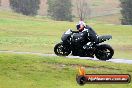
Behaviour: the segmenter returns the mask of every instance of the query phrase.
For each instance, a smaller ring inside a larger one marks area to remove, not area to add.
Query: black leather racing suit
[[[93,43],[97,43],[98,41],[97,34],[92,28],[87,25],[85,28],[86,29],[88,29],[89,36],[88,34],[89,37],[91,42]]]

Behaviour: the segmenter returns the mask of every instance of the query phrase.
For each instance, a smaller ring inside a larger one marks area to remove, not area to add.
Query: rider
[[[79,21],[79,22],[76,26],[78,31],[80,32],[84,32],[82,31],[87,30],[89,38],[90,38],[90,42],[89,42],[85,45],[83,47],[84,49],[88,49],[92,48],[92,47],[96,42],[97,44],[97,40],[98,41],[96,32],[90,27],[83,22],[84,21]]]

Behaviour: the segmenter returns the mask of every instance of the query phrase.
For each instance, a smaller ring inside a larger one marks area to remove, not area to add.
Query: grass
[[[132,75],[132,65],[126,64],[117,64],[109,62],[100,62],[88,60],[71,59],[67,59],[63,57],[45,57],[34,55],[22,55],[10,54],[6,54],[2,53],[1,55],[0,53],[0,88],[80,88],[80,87],[76,82],[75,77],[78,72],[78,66],[79,68],[80,64],[86,68],[87,73],[92,74],[128,74]],[[87,88],[105,88],[107,85],[107,88],[131,88],[132,84],[132,83],[128,84],[91,84],[85,85],[82,87]]]
[[[46,18],[34,17],[29,17],[13,13],[9,12],[5,12],[1,11],[0,14],[0,50],[5,50],[24,51],[34,52],[49,53],[54,53],[53,50],[55,44],[61,41],[61,35],[69,28],[75,29],[75,26],[76,22],[53,21]],[[99,22],[93,19],[87,22],[90,26],[92,26],[99,35],[111,34],[113,37],[113,39],[109,41],[105,42],[106,43],[110,44],[115,50],[115,53],[114,58],[123,58],[132,59],[132,53],[131,55],[132,47],[132,40],[131,42],[132,36],[132,27],[130,26],[113,25],[109,25],[104,23]]]
[[[130,74],[132,77],[132,65],[128,64],[119,64],[108,62],[103,62],[87,60],[72,59],[68,59],[63,57],[45,57],[34,55],[25,55],[9,54],[1,53],[0,56],[0,88],[80,88],[80,87],[76,82],[75,77],[78,72],[78,68],[80,65],[85,67],[88,74]],[[17,14],[10,12],[0,11],[0,50],[4,50],[25,51],[33,52],[48,53],[54,53],[53,50],[55,44],[61,41],[60,38],[63,32],[67,30],[69,28],[75,29],[75,22],[54,21],[47,19],[49,18],[34,17],[30,17]],[[130,26],[112,25],[103,23],[98,21],[98,20],[105,19],[103,18],[96,18],[86,22],[95,29],[99,35],[110,34],[114,37],[111,41],[104,42],[109,44],[115,49],[115,53],[114,58],[123,58],[132,59],[131,50],[132,52],[132,27]],[[85,85],[82,87],[87,88],[105,88],[107,85],[107,88],[131,88],[132,84],[132,83],[128,84],[93,84]]]

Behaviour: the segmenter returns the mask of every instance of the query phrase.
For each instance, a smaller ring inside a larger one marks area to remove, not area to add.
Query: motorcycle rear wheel
[[[104,60],[105,61],[111,59],[114,54],[114,50],[113,49],[110,45],[104,44],[103,44],[99,46],[98,45],[95,55],[99,60]]]
[[[54,53],[58,56],[67,56],[71,53],[71,49],[70,51],[69,47],[64,46],[62,42],[57,44],[56,44],[54,48]]]

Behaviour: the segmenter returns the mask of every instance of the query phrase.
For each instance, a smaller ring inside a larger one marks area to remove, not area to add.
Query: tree
[[[53,20],[66,21],[72,21],[72,5],[71,0],[48,0],[47,5],[48,3],[48,14]]]
[[[122,16],[121,23],[125,25],[132,25],[132,0],[120,0],[121,2],[121,8],[122,8],[121,12]]]
[[[86,0],[77,0],[75,1],[76,3],[76,8],[78,16],[80,19],[81,20],[85,20],[89,18],[91,14],[91,10],[88,4],[88,1]]]
[[[33,16],[37,14],[37,11],[39,8],[40,1],[38,0],[10,0],[10,5],[12,9],[16,12],[21,13],[25,15],[29,15]]]

